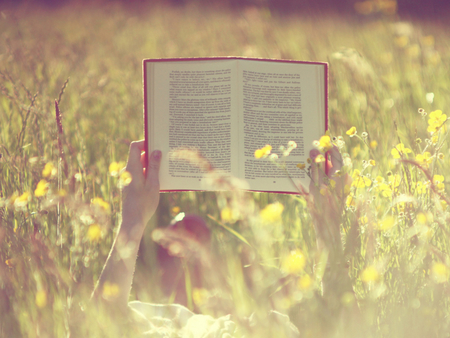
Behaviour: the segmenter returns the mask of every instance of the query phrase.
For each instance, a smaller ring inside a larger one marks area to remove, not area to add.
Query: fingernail
[[[162,155],[161,151],[157,150],[156,149],[153,153],[153,158],[158,161],[161,159],[161,155]]]

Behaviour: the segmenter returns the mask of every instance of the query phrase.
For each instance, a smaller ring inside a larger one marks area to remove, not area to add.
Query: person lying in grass
[[[93,293],[93,298],[95,302],[108,308],[112,315],[121,315],[132,313],[142,325],[142,333],[153,336],[212,337],[241,337],[244,331],[240,330],[230,316],[223,316],[216,319],[210,316],[195,314],[180,304],[173,304],[167,305],[143,303],[138,301],[128,302],[135,268],[139,245],[148,222],[155,212],[159,202],[159,170],[162,153],[156,149],[149,155],[149,167],[145,170],[144,141],[131,142],[126,170],[132,175],[132,182],[123,189],[122,211],[122,222],[98,282]],[[187,237],[191,236],[194,242],[203,243],[209,241],[209,233],[206,226],[200,217],[188,216],[172,227],[171,231],[181,232]],[[292,324],[287,316],[273,310],[267,317],[267,323],[271,323],[271,327],[278,326],[279,337],[299,337],[298,329]],[[342,160],[338,151],[335,148],[332,152],[330,168],[333,173],[342,166]],[[309,188],[311,193],[319,203],[325,203],[317,187],[313,185]],[[317,168],[313,168],[313,175],[319,181],[323,175]],[[252,318],[248,318],[246,322],[247,329],[257,324],[252,322]],[[168,283],[173,274],[168,273]],[[337,212],[331,205],[331,212]],[[312,152],[311,157],[318,155]],[[336,238],[329,239],[334,242]],[[241,318],[238,323],[243,323]]]

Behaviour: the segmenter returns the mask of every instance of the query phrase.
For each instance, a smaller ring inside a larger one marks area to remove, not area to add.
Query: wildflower
[[[318,147],[320,151],[326,152],[332,149],[333,147],[333,143],[332,145],[331,140],[329,136],[327,135],[323,135],[319,140],[319,147]]]
[[[97,224],[91,224],[88,229],[87,233],[87,237],[89,241],[93,242],[97,242],[101,239],[102,235],[101,227]]]
[[[415,141],[416,144],[421,144],[422,141],[421,138],[416,138]]]
[[[120,174],[119,178],[118,183],[117,182],[119,188],[122,188],[128,186],[132,181],[132,176],[128,171],[124,171]]]
[[[376,268],[372,265],[370,266],[369,266],[362,271],[360,276],[362,281],[366,283],[374,282],[378,281],[379,277],[380,277],[378,272]]]
[[[434,100],[435,94],[431,92],[427,93],[426,94],[426,101],[431,104],[432,104]]]
[[[118,177],[120,172],[124,166],[124,163],[122,162],[112,162],[109,166],[109,171],[110,175],[114,177]]]
[[[47,293],[43,290],[38,290],[35,297],[35,303],[38,308],[44,308],[47,304]]]
[[[379,183],[376,188],[376,189],[380,194],[383,197],[389,198],[392,197],[393,192],[391,188],[388,184],[384,183]]]
[[[322,154],[318,154],[320,155],[316,156],[315,161],[314,159],[315,163],[320,163],[325,162],[325,158]]]
[[[424,183],[420,181],[418,182],[417,183],[416,188],[416,192],[419,194],[425,194],[427,191],[427,185],[423,184]]]
[[[24,192],[23,194],[16,198],[14,198],[14,205],[16,208],[20,208],[25,207],[31,198],[31,194],[28,192]]]
[[[363,216],[358,219],[360,220],[358,220],[361,226],[368,224],[368,218],[367,216]]]
[[[424,112],[425,114],[425,110],[423,108],[419,108],[418,111],[418,113],[422,115]]]
[[[443,160],[445,156],[443,153],[438,153],[437,157],[439,158],[437,159]]]
[[[304,170],[306,166],[304,163],[300,163],[296,165],[298,166],[297,167],[302,170]]]
[[[444,176],[440,175],[434,175],[433,178],[433,183],[440,192],[443,192],[445,189],[445,184],[443,183],[444,181]]]
[[[273,153],[272,153],[269,158],[272,160],[275,160],[279,158],[277,154]]]
[[[348,195],[346,199],[346,205],[347,207],[356,206],[356,200],[354,196],[350,195]]]
[[[102,198],[98,197],[97,198],[93,198],[91,201],[91,205],[95,206],[107,213],[110,213],[110,207],[109,203],[105,202]]]
[[[438,202],[440,202],[442,209],[443,210],[445,211],[446,210],[448,205],[446,201],[445,200],[441,200]]]
[[[255,158],[257,158],[258,159],[268,157],[266,156],[270,155],[272,148],[270,145],[266,145],[266,146],[260,149],[257,149],[254,154]]]
[[[369,165],[371,166],[375,166],[376,165],[376,161],[372,159],[368,161]]]
[[[423,166],[428,169],[428,165],[432,163],[433,159],[433,158],[430,152],[425,152],[422,154],[417,154],[415,158],[416,162],[422,166]]]
[[[230,223],[234,223],[239,219],[239,215],[238,211],[227,206],[228,207],[224,207],[221,211],[221,218],[223,222]]]
[[[419,224],[426,224],[430,221],[431,223],[433,220],[433,215],[430,213],[426,214],[422,212],[420,212],[416,215],[416,219]]]
[[[372,181],[368,178],[365,176],[361,175],[360,171],[357,169],[355,169],[352,176],[353,179],[352,186],[359,188],[369,187],[372,183]]]
[[[384,220],[378,222],[378,229],[382,231],[386,231],[392,228],[395,224],[395,218],[391,216],[387,216]]]
[[[48,182],[44,179],[43,179],[39,181],[35,190],[34,193],[36,197],[41,197],[46,195],[48,191],[49,187],[49,186]]]
[[[48,162],[47,165],[46,163],[42,172],[42,176],[45,178],[47,178],[56,174],[56,170],[57,171],[52,162]]]
[[[433,133],[437,131],[447,119],[447,115],[443,114],[441,110],[437,110],[430,113],[428,121],[428,125],[429,125],[427,129],[428,132]]]
[[[410,153],[412,152],[411,149],[404,147],[403,143],[399,143],[398,145],[391,150],[391,155],[395,158],[401,158],[401,155]]]
[[[362,132],[361,136],[363,139],[367,139],[368,135],[368,133],[366,132]]]
[[[369,144],[369,147],[372,149],[376,149],[378,145],[377,141],[376,140],[372,140]]]
[[[192,299],[195,305],[196,304],[197,306],[201,306],[205,304],[206,304],[207,301],[209,297],[209,292],[207,289],[203,288],[194,288],[192,292]]]
[[[295,250],[291,251],[289,255],[283,259],[282,265],[282,269],[289,274],[297,274],[301,272],[304,268],[306,264],[306,258],[302,251],[298,250]]]
[[[450,274],[450,269],[444,264],[440,262],[434,262],[432,268],[432,274],[437,283],[440,283],[447,282],[449,278]]]
[[[310,275],[306,274],[305,275],[300,278],[299,278],[297,286],[298,285],[299,290],[308,290],[311,286],[313,282],[313,281]]]
[[[351,137],[355,136],[357,132],[356,127],[353,126],[345,133]]]
[[[274,223],[280,221],[281,221],[281,215],[284,209],[284,207],[281,203],[277,202],[276,203],[268,204],[264,209],[260,211],[260,215],[263,220],[269,223]]]
[[[174,206],[171,210],[171,211],[173,215],[177,215],[180,211],[181,210],[180,207],[176,206]]]

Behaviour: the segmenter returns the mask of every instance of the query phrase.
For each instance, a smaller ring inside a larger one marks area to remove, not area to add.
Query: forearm
[[[142,221],[124,217],[121,225],[94,292],[92,297],[99,301],[111,305],[115,309],[121,310],[126,308],[131,288],[139,245],[143,235],[145,226]]]

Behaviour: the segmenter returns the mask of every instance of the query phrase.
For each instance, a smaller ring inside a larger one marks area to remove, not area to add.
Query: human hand
[[[149,165],[145,173],[146,166],[144,150],[145,140],[131,142],[128,161],[125,169],[132,175],[132,180],[130,184],[123,189],[122,211],[123,225],[128,224],[145,226],[156,211],[159,201],[159,172],[161,157],[161,151],[157,150],[153,151],[149,157]]]

